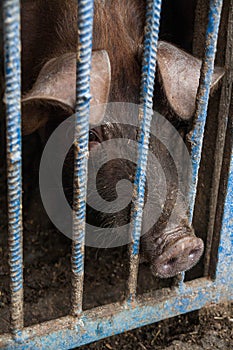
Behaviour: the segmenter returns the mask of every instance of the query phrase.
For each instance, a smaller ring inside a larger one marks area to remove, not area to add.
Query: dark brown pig
[[[76,1],[53,0],[47,1],[38,0],[36,1],[23,1],[22,6],[22,20],[23,108],[23,131],[25,135],[42,129],[46,139],[57,125],[75,111],[75,81],[77,38],[77,12]],[[138,103],[139,99],[141,52],[144,31],[145,5],[141,0],[110,0],[108,1],[95,1],[93,52],[91,80],[92,105],[114,101]],[[167,226],[168,215],[163,215],[157,223],[142,237],[142,253],[151,263],[152,272],[160,277],[170,277],[189,269],[197,263],[203,251],[203,241],[195,236],[192,228],[188,223],[186,210],[181,195],[177,194],[179,198],[178,204],[175,210],[175,219]],[[194,111],[196,95],[200,72],[200,61],[167,43],[161,41],[158,48],[158,66],[160,81],[167,101],[165,111],[171,110],[178,120],[190,120]],[[117,159],[108,163],[101,171],[97,180],[97,186],[101,195],[107,200],[112,201],[116,196],[116,185],[119,180],[126,179],[133,182],[135,165],[122,159]],[[90,130],[89,144],[91,149],[110,139],[117,138],[125,138],[136,140],[137,129],[114,124],[107,124],[103,127]],[[130,204],[125,209],[114,215],[94,211],[94,216],[101,226],[118,227],[130,221]],[[158,155],[168,174],[168,206],[164,212],[172,212],[174,201],[173,195],[176,191],[176,183],[173,179],[174,169],[167,160],[166,150],[162,148]],[[92,112],[90,118],[90,123],[101,120],[101,116]],[[221,76],[223,71],[216,71],[213,80],[213,87]],[[67,173],[73,168],[72,153],[68,158]],[[151,147],[156,154],[157,144],[152,137]],[[72,171],[68,177],[70,184],[65,186],[72,188]],[[157,107],[155,95],[155,109]]]

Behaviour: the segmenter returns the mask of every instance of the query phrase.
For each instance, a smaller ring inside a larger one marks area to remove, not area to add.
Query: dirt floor
[[[210,306],[201,310],[167,320],[161,322],[119,335],[82,347],[81,350],[94,349],[111,349],[118,350],[122,349],[133,350],[193,350],[202,350],[233,349],[233,304],[223,304]]]

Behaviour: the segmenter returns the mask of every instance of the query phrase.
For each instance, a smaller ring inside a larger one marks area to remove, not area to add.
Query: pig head
[[[111,1],[107,2],[97,1],[95,5],[94,32],[91,78],[91,106],[118,101],[138,103],[139,99],[141,52],[143,36],[144,14],[144,3],[139,1]],[[37,67],[38,71],[32,69],[33,73],[27,71],[24,76],[24,87],[31,87],[23,96],[22,102],[23,118],[23,133],[26,135],[42,129],[51,129],[45,135],[49,136],[53,128],[70,115],[74,113],[76,84],[76,49],[77,45],[76,14],[73,10],[75,1],[58,1],[60,7],[56,23],[53,22],[52,32],[57,40],[52,46],[50,51],[46,48],[46,58],[41,59]],[[203,241],[195,236],[193,230],[188,223],[185,207],[180,196],[176,210],[175,220],[167,227],[166,222],[166,215],[150,230],[142,238],[142,254],[150,263],[153,274],[160,277],[170,277],[189,269],[196,264],[203,252]],[[174,46],[166,42],[160,41],[158,47],[157,62],[159,81],[166,100],[165,107],[166,111],[171,111],[173,118],[185,121],[190,121],[194,113],[196,95],[199,81],[201,62],[197,59]],[[115,194],[115,185],[119,179],[125,178],[133,181],[136,166],[117,160],[108,166],[100,181],[100,193],[111,201]],[[123,137],[129,130],[108,125],[107,127],[91,128],[89,135],[89,149],[96,147],[106,140],[116,137]],[[107,225],[115,226],[124,224],[130,220],[130,205],[117,215],[109,217],[101,212],[100,221]],[[93,109],[90,116],[90,124],[100,123],[104,115],[104,109],[98,108],[98,112]],[[211,89],[213,91],[223,74],[223,69],[216,68],[213,77]],[[175,187],[172,174],[173,169],[169,169],[171,192]],[[172,195],[166,212],[171,211],[173,200]],[[53,1],[51,1],[48,9],[51,13]],[[156,142],[152,142],[152,149],[156,150]],[[156,110],[157,103],[155,91],[154,105]],[[29,50],[27,44],[24,53],[28,54]],[[136,132],[132,132],[132,138],[136,139]],[[65,20],[62,10],[68,15]],[[32,7],[42,3],[36,1]],[[163,158],[163,150],[161,156]]]

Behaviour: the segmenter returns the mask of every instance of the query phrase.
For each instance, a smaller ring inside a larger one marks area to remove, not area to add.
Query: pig
[[[27,0],[22,3],[22,78],[23,96],[22,100],[23,122],[22,130],[25,136],[39,131],[45,142],[56,127],[75,111],[75,82],[77,37],[77,8],[76,1],[52,0],[48,1],[38,0]],[[91,82],[92,106],[98,103],[115,102],[124,102],[139,103],[140,78],[145,15],[145,2],[140,0],[117,0],[99,1],[95,2]],[[195,236],[193,228],[188,222],[187,214],[181,195],[176,193],[176,183],[174,179],[174,169],[170,165],[166,152],[152,137],[150,147],[164,165],[169,179],[167,205],[158,221],[141,239],[141,255],[150,262],[152,273],[162,279],[174,276],[193,267],[199,260],[203,252],[203,241]],[[186,122],[191,120],[195,107],[195,99],[199,81],[201,62],[193,56],[166,42],[160,41],[158,47],[158,80],[166,103],[164,107],[154,96],[154,106],[167,115],[169,120],[170,111],[173,119]],[[127,179],[133,182],[135,170],[135,165],[122,159],[117,159],[110,162],[100,171],[96,184],[102,197],[110,201],[116,197],[116,183],[122,179]],[[137,129],[108,123],[102,127],[92,128],[89,133],[89,149],[92,150],[100,146],[106,140],[126,137],[133,140],[137,139]],[[93,220],[103,226],[117,227],[129,222],[131,203],[126,208],[114,215],[99,212],[87,207],[87,220]],[[64,168],[66,189],[72,188],[73,172],[73,155],[71,150],[66,160]],[[223,74],[222,69],[216,69],[212,81],[213,90]],[[174,207],[174,196],[179,198],[175,213],[175,219],[167,225],[169,216]],[[91,113],[90,124],[101,120],[102,112],[99,116]],[[72,198],[67,196],[72,204]]]

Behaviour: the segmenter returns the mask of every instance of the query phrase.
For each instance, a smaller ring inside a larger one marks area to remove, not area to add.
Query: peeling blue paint
[[[21,160],[21,95],[21,68],[20,53],[21,49],[20,34],[20,0],[3,1],[4,33],[4,44],[5,76],[6,85],[5,94],[7,134],[6,136],[7,142],[7,160],[8,198],[8,224],[9,246],[10,281],[11,295],[11,322],[12,330],[16,337],[20,336],[23,325],[23,264],[22,241],[22,182],[21,169],[22,165]]]
[[[225,202],[224,211],[222,222],[221,238],[218,250],[218,264],[216,274],[216,282],[219,286],[224,285],[229,288],[229,293],[233,299],[233,276],[232,272],[233,260],[233,151],[232,149],[230,168],[228,180],[227,191]]]
[[[223,3],[223,0],[210,0],[210,8],[209,17],[206,35],[206,43],[205,56],[203,60],[199,88],[197,94],[197,100],[195,116],[195,126],[189,139],[191,144],[192,173],[192,178],[189,196],[189,216],[190,222],[192,221],[194,208],[198,177],[198,173],[200,164],[202,147],[204,134],[204,130],[206,122],[207,111],[209,99],[211,81],[214,67],[215,56],[217,45],[218,34],[221,16],[221,12]]]
[[[205,278],[186,283],[186,289],[181,293],[178,289],[173,291],[168,291],[167,297],[162,296],[155,292],[149,295],[144,295],[138,298],[135,302],[134,307],[124,304],[118,303],[101,307],[88,311],[83,312],[82,316],[78,319],[69,316],[56,320],[54,320],[24,329],[23,334],[24,344],[14,342],[9,335],[3,336],[0,342],[0,348],[6,350],[48,349],[69,349],[83,345],[112,335],[121,333],[127,330],[139,327],[181,314],[195,310],[213,303],[233,299],[232,290],[232,282],[228,285],[220,285],[216,282],[212,282]]]
[[[73,276],[72,283],[72,310],[73,314],[79,314],[82,309],[82,296],[84,269],[84,252],[85,236],[86,214],[87,175],[88,155],[89,120],[90,110],[90,74],[91,68],[92,46],[93,15],[94,7],[94,0],[78,0],[78,24],[77,22],[79,36],[78,37],[79,41],[77,59],[77,68],[76,95],[76,124],[74,148],[74,172],[73,201],[74,213],[73,217],[72,272]]]
[[[148,149],[149,143],[151,118],[153,114],[153,95],[156,66],[157,49],[159,30],[161,6],[162,0],[148,0],[147,5],[145,34],[144,45],[144,51],[142,63],[142,75],[141,86],[140,103],[141,105],[140,109],[141,115],[139,115],[140,121],[140,131],[138,153],[138,163],[135,177],[134,190],[135,195],[134,202],[134,209],[132,216],[134,224],[132,229],[133,247],[132,251],[134,255],[137,255],[139,251],[139,247],[144,201],[146,174]]]

